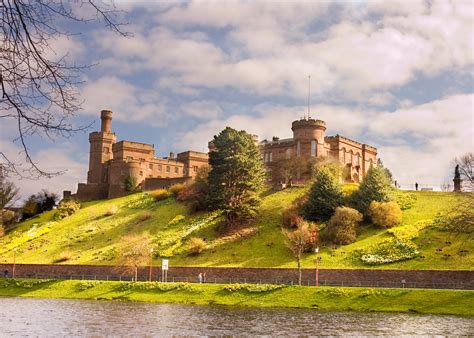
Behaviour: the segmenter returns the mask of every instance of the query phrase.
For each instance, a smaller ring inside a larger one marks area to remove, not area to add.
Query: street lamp
[[[13,265],[12,274],[12,278],[15,278],[15,274],[16,262],[16,254],[17,248],[14,248],[13,251]]]
[[[153,281],[152,280],[152,259],[153,251],[154,251],[152,247],[150,250],[150,257],[149,272],[149,282]]]
[[[320,286],[319,285],[319,259],[318,255],[319,251],[319,249],[318,245],[315,249],[316,259],[316,287]]]

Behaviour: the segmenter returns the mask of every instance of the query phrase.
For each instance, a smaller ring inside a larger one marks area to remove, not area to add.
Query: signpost
[[[167,272],[169,268],[169,259],[162,259],[162,282],[167,282]]]

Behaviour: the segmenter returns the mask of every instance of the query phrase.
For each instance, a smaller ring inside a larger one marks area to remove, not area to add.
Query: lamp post
[[[16,262],[16,253],[17,249],[15,247],[13,250],[13,265],[12,274],[12,278],[15,278],[15,274]]]
[[[150,250],[150,257],[149,272],[149,282],[153,281],[152,280],[152,259],[153,251],[154,251],[152,247]]]
[[[315,249],[316,259],[316,287],[320,286],[319,285],[319,259],[318,255],[319,251],[319,249],[318,245]]]

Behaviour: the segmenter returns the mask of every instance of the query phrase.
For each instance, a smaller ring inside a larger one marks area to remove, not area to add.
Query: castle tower
[[[113,158],[112,146],[116,141],[116,137],[115,133],[111,132],[112,111],[106,110],[101,110],[101,132],[93,132],[89,134],[90,149],[89,170],[88,172],[87,183],[107,183],[107,166],[105,163]]]
[[[294,144],[294,153],[298,157],[302,157],[309,160],[312,157],[317,157],[326,156],[324,148],[324,141],[326,126],[325,122],[321,120],[315,120],[310,118],[306,119],[297,120],[292,123],[292,127]]]

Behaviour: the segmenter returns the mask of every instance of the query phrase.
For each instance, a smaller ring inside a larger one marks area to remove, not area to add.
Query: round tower
[[[111,127],[112,115],[112,111],[108,110],[102,110],[101,113],[101,131],[103,132],[110,133]]]
[[[325,156],[324,147],[324,141],[326,126],[325,122],[321,120],[309,119],[300,119],[302,120],[297,120],[292,123],[293,138],[295,147],[295,154],[299,157],[309,158],[314,157]]]

